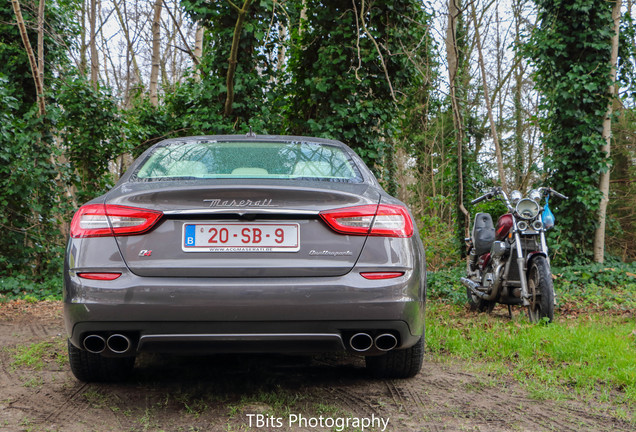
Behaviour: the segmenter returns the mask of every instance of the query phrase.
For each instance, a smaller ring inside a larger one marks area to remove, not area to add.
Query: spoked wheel
[[[545,257],[538,256],[532,259],[527,275],[529,300],[530,304],[528,307],[528,315],[531,322],[537,322],[547,317],[549,322],[552,322],[554,317],[554,309],[553,284],[550,267]]]

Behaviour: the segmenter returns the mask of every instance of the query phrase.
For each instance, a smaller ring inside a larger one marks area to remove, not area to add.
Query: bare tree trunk
[[[89,18],[90,26],[90,32],[89,45],[91,60],[91,82],[94,89],[97,89],[99,73],[99,59],[96,44],[96,30],[97,8],[97,0],[90,0],[90,14]]]
[[[514,122],[515,132],[514,136],[515,148],[515,187],[521,190],[525,189],[524,162],[523,154],[524,152],[524,146],[523,131],[524,133],[523,120],[522,91],[523,81],[523,66],[520,60],[513,66],[514,70],[515,85],[513,99],[514,97]],[[521,7],[518,2],[513,2],[512,8],[514,17],[515,27],[515,46],[520,46],[520,35]]]
[[[129,30],[128,21],[122,12],[119,6],[117,1],[114,1],[113,4],[119,21],[125,37],[127,46],[128,52],[131,57],[131,61],[133,68],[133,73],[136,80],[139,85],[141,85],[142,81],[140,69],[137,62],[135,52]]]
[[[201,59],[203,51],[203,44],[205,28],[201,25],[198,25],[196,30],[195,37],[194,56],[197,60],[196,61],[196,65],[200,64]],[[195,78],[196,82],[201,80],[201,73],[199,68],[197,68]]]
[[[161,16],[161,12],[163,1],[161,0],[156,0],[154,7],[154,15],[152,25],[152,32],[153,36],[152,43],[152,53],[151,68],[149,90],[149,95],[150,101],[153,106],[158,106],[158,81],[161,58],[160,60],[160,56]]]
[[[38,17],[38,73],[40,81],[42,86],[42,90],[44,90],[44,26],[45,4],[45,0],[39,0]]]
[[[285,63],[286,52],[287,46],[285,42],[287,35],[287,27],[282,22],[279,28],[279,40],[280,42],[278,47],[277,64],[277,68],[280,73],[283,71]]]
[[[479,27],[474,2],[471,2],[471,14],[474,22],[475,30],[475,41],[478,52],[478,59],[482,77],[484,98],[486,104],[487,112],[491,128],[491,132],[495,148],[498,171],[502,188],[507,192],[508,191],[501,149],[499,142],[496,124],[494,120],[492,107],[489,94],[485,64],[483,57],[479,31]]]
[[[302,36],[303,31],[305,24],[306,26],[307,14],[307,1],[305,0],[301,0],[301,5],[300,16],[298,32],[299,36]]]
[[[29,60],[32,75],[35,84],[38,107],[40,116],[44,116],[46,112],[43,85],[36,60],[28,35],[25,23],[21,11],[19,0],[12,0],[13,10],[16,17],[17,26],[18,26],[23,44]]]
[[[224,116],[229,117],[232,113],[234,98],[234,80],[237,64],[238,51],[240,40],[240,34],[241,34],[246,14],[249,9],[252,0],[244,0],[243,8],[238,8],[235,4],[230,1],[230,3],[234,9],[238,12],[238,16],[235,27],[233,37],[229,61],[229,65],[226,79],[227,93],[224,110]]]
[[[86,37],[86,1],[82,0],[81,12],[80,19],[80,39],[81,43],[80,48],[80,57],[78,67],[79,73],[83,76],[85,76],[86,70],[87,61],[86,56],[86,48],[87,50]]]
[[[196,64],[199,64],[202,56],[203,48],[204,31],[205,29],[202,25],[198,25],[195,36],[195,41],[194,56],[195,56],[197,60]]]
[[[460,13],[456,0],[448,0],[448,24],[445,44],[447,56],[451,101],[457,145],[457,167],[458,189],[458,207],[460,211],[464,216],[464,237],[469,237],[469,213],[463,203],[464,194],[463,189],[463,159],[464,129],[462,116],[459,102],[457,94],[457,88],[456,84],[459,67],[459,56],[457,51],[456,28],[457,24],[456,20]]]
[[[615,92],[616,70],[619,40],[621,8],[622,0],[615,0],[612,12],[612,16],[614,23],[614,34],[612,39],[611,62],[611,83],[608,89],[609,99],[606,115],[603,124],[603,136],[605,140],[605,144],[602,149],[608,161],[608,165],[606,171],[602,172],[600,176],[600,189],[602,196],[599,209],[598,224],[595,232],[594,249],[594,261],[598,263],[603,263],[604,259],[605,241],[605,233],[607,206],[609,201],[610,171],[609,161],[611,146],[611,121]]]

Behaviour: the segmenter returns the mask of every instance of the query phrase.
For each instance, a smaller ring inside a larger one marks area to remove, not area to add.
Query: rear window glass
[[[362,182],[362,177],[355,164],[344,150],[339,147],[326,144],[299,142],[176,142],[157,147],[146,159],[138,169],[133,177],[140,181],[180,179],[251,178],[276,179],[306,179],[357,183]]]

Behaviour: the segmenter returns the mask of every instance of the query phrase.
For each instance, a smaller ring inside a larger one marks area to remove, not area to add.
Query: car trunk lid
[[[177,186],[155,183],[130,184],[106,197],[106,204],[130,206],[161,211],[165,216],[148,232],[138,235],[116,237],[121,253],[131,271],[141,276],[172,277],[286,277],[335,276],[345,274],[353,267],[361,252],[366,239],[365,235],[345,235],[337,233],[321,220],[318,212],[328,209],[365,205],[377,205],[380,198],[379,191],[364,184],[336,184],[328,182],[297,182],[293,187],[286,182],[264,180],[259,184],[238,184],[236,180],[231,183],[201,185],[199,181]]]

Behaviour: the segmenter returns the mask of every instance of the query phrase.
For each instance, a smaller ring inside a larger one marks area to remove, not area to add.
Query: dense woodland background
[[[599,262],[633,262],[636,256],[636,91],[635,81],[636,43],[632,1],[578,0],[350,0],[133,0],[13,0],[0,3],[0,281],[13,286],[27,280],[43,281],[61,273],[62,259],[71,214],[83,203],[110,188],[136,155],[163,138],[198,134],[245,133],[251,127],[256,133],[310,135],[342,140],[354,148],[374,170],[387,190],[407,202],[416,216],[432,271],[461,264],[469,215],[478,211],[503,212],[499,203],[468,204],[493,184],[524,191],[536,186],[549,186],[571,197],[567,202],[549,201],[558,223],[549,236],[555,263],[572,265]]]

